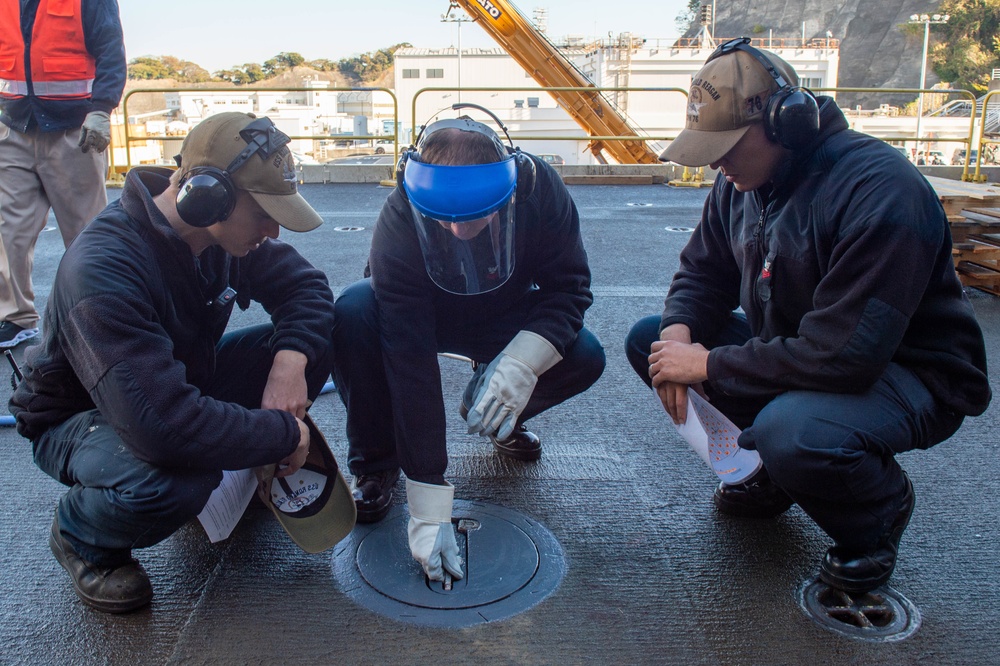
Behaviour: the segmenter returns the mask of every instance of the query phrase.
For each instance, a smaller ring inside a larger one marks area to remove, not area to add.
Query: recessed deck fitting
[[[429,581],[410,553],[407,536],[408,513],[404,507],[395,507],[379,524],[359,525],[333,552],[333,573],[341,589],[356,602],[372,611],[401,621],[425,626],[459,628],[505,619],[535,606],[557,588],[566,570],[564,553],[557,540],[544,526],[518,512],[485,503],[457,500],[454,507],[453,518],[459,550],[463,558],[463,578],[451,581]]]
[[[890,642],[903,640],[913,635],[919,627],[921,620],[919,610],[899,592],[887,586],[862,594],[850,594],[829,586],[815,578],[806,581],[800,589],[800,603],[807,614],[821,626],[836,633],[849,637],[874,642]]]

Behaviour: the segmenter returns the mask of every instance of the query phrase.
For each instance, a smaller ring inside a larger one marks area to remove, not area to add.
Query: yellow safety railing
[[[975,94],[967,90],[961,89],[882,88],[841,87],[825,88],[811,88],[815,93],[830,92],[866,92],[884,94],[919,94],[923,93],[951,95],[953,94],[968,98],[971,106],[968,135],[963,138],[948,138],[915,136],[907,135],[878,137],[884,141],[928,141],[961,143],[966,146],[966,159],[962,176],[963,181],[972,179],[968,176],[969,162],[968,158],[974,139],[977,110],[977,100]]]
[[[187,92],[239,94],[251,95],[264,92],[276,92],[280,93],[301,92],[323,93],[332,92],[384,92],[391,97],[393,108],[393,125],[394,161],[398,161],[399,151],[399,113],[397,97],[391,89],[376,87],[337,87],[319,88],[285,87],[234,88],[210,87],[208,88],[138,88],[130,91],[123,97],[122,108],[126,120],[124,128],[127,169],[131,169],[131,144],[140,141],[177,139],[179,137],[166,135],[154,135],[132,136],[129,127],[128,104],[132,96],[143,94],[183,93]],[[343,140],[372,141],[385,139],[388,135],[349,135],[341,134],[319,135],[289,135],[292,140]]]
[[[959,143],[965,146],[966,153],[961,180],[981,182],[986,178],[980,172],[984,146],[1000,143],[1000,137],[990,139],[985,135],[988,101],[1000,90],[987,93],[980,115],[975,94],[963,89],[875,88],[853,87],[818,87],[811,90],[817,93],[834,93],[923,94],[954,95],[967,100],[971,108],[968,133],[965,137],[914,136],[910,134],[878,137],[883,141],[916,142],[926,141]],[[281,88],[268,87],[239,89],[218,87],[214,88],[140,88],[127,92],[122,101],[123,116],[129,118],[128,105],[134,95],[148,94],[203,93],[244,93],[248,95],[257,93],[326,92],[383,92],[391,97],[393,109],[393,178],[400,153],[399,118],[398,98],[391,89],[376,87],[341,87],[320,89],[295,87]],[[548,87],[527,86],[523,87],[430,87],[418,89],[412,99],[410,112],[414,134],[422,127],[417,116],[418,102],[422,95],[441,93],[562,92],[607,93],[663,93],[687,95],[688,90],[671,87]],[[676,134],[650,135],[637,128],[636,134],[620,135],[605,135],[585,134],[585,138],[592,142],[611,141],[669,141],[676,138]],[[127,121],[124,126],[126,169],[133,167],[131,147],[133,143],[152,140],[171,140],[179,137],[167,135],[133,135]],[[289,138],[299,140],[344,140],[373,141],[387,138],[391,135],[361,135],[329,134],[325,135],[296,135]],[[511,140],[580,141],[582,136],[528,134],[519,135],[511,134]],[[976,119],[980,119],[980,133],[974,171],[970,175],[970,164],[976,139]],[[685,168],[683,181],[701,181],[697,173]]]
[[[973,178],[974,182],[986,182],[986,176],[980,173],[980,166],[983,162],[984,156],[984,146],[988,144],[992,145],[1000,143],[1000,137],[992,138],[987,138],[986,130],[988,118],[989,103],[992,98],[1000,93],[1000,90],[994,90],[987,93],[983,100],[983,104],[980,129],[980,136],[976,155],[975,172]],[[972,153],[971,149],[966,151],[966,164],[968,164]]]

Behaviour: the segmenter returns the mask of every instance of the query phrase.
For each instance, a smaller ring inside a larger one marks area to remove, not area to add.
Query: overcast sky
[[[298,52],[308,60],[323,58],[337,60],[404,42],[426,48],[457,46],[460,30],[462,48],[498,46],[481,27],[472,23],[442,22],[441,17],[448,9],[449,0],[296,0],[287,3],[274,0],[119,0],[128,59],[149,55],[171,55],[191,61],[212,72],[251,62],[261,63],[281,52]],[[538,6],[548,11],[548,33],[553,39],[568,35],[603,37],[628,32],[651,39],[677,37],[675,18],[687,7],[687,0],[531,0],[517,0],[514,4],[529,20]],[[468,16],[453,11],[452,16]]]

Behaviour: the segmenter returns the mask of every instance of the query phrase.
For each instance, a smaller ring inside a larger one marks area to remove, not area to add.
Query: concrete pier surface
[[[428,627],[387,617],[358,604],[335,574],[334,551],[308,556],[291,542],[268,511],[250,508],[230,539],[211,545],[198,523],[189,524],[168,540],[136,554],[150,574],[156,597],[149,607],[125,616],[104,615],[83,605],[46,544],[54,509],[64,489],[34,466],[30,446],[12,427],[0,428],[5,506],[0,515],[0,664],[686,664],[995,664],[1000,613],[997,479],[1000,474],[1000,405],[965,424],[948,443],[899,457],[915,486],[916,508],[890,585],[919,609],[920,627],[905,640],[873,641],[845,637],[817,624],[800,605],[799,588],[813,576],[830,541],[797,506],[775,520],[739,520],[717,514],[711,502],[715,477],[682,440],[624,359],[623,338],[641,316],[658,313],[682,248],[697,221],[708,190],[657,185],[572,186],[593,271],[595,302],[585,321],[606,345],[608,370],[593,388],[529,422],[544,444],[538,463],[515,463],[497,457],[488,441],[466,434],[456,406],[472,370],[460,360],[441,359],[449,422],[450,479],[460,500],[498,505],[536,520],[556,538],[565,556],[565,574],[557,588],[539,604],[510,618],[458,629]],[[301,190],[327,222],[315,233],[281,233],[328,275],[336,292],[362,276],[375,218],[390,189],[373,183],[303,185]],[[45,305],[63,245],[51,219],[36,250],[34,276],[40,309]],[[345,414],[337,394],[327,393],[310,410],[346,469]],[[970,297],[985,332],[994,383],[1000,358],[1000,299],[971,290]],[[233,318],[232,327],[263,321],[264,311],[254,308]],[[11,388],[3,381],[0,394],[5,404]]]

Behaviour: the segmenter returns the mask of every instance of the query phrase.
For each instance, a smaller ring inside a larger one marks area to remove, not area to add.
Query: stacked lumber
[[[953,256],[956,269],[963,284],[996,295],[1000,295],[1000,208],[969,208],[961,211],[961,222],[952,222]]]
[[[1000,187],[990,184],[966,182],[931,176],[925,176],[938,195],[949,219],[953,223],[964,221],[962,213],[965,209],[985,208],[1000,208]]]
[[[1000,186],[993,184],[973,183],[931,176],[925,176],[938,195],[950,223],[953,242],[953,259],[962,284],[968,287],[973,287],[1000,296]]]

